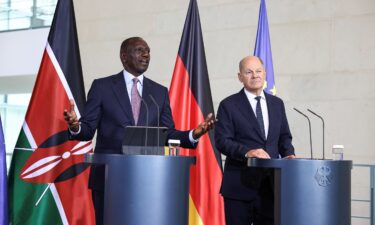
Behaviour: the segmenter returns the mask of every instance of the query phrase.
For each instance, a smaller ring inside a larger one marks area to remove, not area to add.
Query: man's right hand
[[[269,159],[271,158],[267,152],[263,149],[253,149],[249,150],[246,154],[246,157],[249,158],[260,158]]]
[[[64,118],[67,123],[68,126],[70,130],[74,132],[78,132],[79,130],[79,122],[76,114],[74,110],[75,105],[73,100],[71,98],[70,100],[70,107],[69,112],[66,108],[64,111]]]

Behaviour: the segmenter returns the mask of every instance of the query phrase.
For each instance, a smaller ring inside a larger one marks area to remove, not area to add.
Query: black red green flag
[[[68,141],[67,126],[64,120],[63,111],[69,108],[69,99],[74,99],[76,107],[76,112],[79,118],[85,102],[85,96],[77,33],[73,4],[72,0],[59,0],[56,7],[54,17],[30,102],[22,128],[13,154],[9,176],[9,201],[10,221],[12,225],[24,225],[28,224],[39,225],[43,224],[66,225],[88,225],[95,224],[94,212],[91,197],[91,193],[88,188],[88,182],[89,168],[83,161],[85,153],[92,152],[91,142]]]
[[[214,111],[207,68],[199,14],[198,8],[196,0],[191,0],[189,6],[177,57],[171,84],[169,92],[174,121],[177,129],[186,130],[196,127],[196,125],[204,121],[204,117]],[[197,157],[196,165],[191,168],[189,207],[189,225],[225,225],[223,200],[220,194],[220,188],[222,177],[221,155],[215,148],[214,144],[213,131],[201,137],[196,150],[181,150],[182,154],[187,155],[192,155]]]

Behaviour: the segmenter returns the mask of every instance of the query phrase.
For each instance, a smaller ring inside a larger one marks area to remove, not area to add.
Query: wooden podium
[[[247,166],[252,167],[274,168],[275,180],[275,225],[351,225],[351,177],[352,161],[344,160],[285,159],[265,159],[249,158]]]
[[[173,156],[149,155],[131,155],[109,154],[87,154],[84,161],[93,164],[104,164],[106,168],[105,175],[105,189],[104,222],[105,225],[175,225],[188,225],[188,220],[189,178],[190,166],[195,163],[195,157]]]

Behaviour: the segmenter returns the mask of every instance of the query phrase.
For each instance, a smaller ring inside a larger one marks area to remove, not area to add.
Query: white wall
[[[26,30],[0,33],[0,94],[13,93],[24,93],[31,92],[35,79],[35,75],[37,74],[41,60],[42,55],[46,44],[49,28],[42,28],[44,29]]]

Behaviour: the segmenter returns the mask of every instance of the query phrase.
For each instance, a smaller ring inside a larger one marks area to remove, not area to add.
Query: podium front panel
[[[190,167],[195,161],[194,157],[173,156],[127,155],[96,154],[87,157],[87,162],[102,164],[106,164],[105,187],[104,224],[109,225],[147,225],[151,224],[156,225],[188,225],[188,219],[189,179],[189,171]]]
[[[257,159],[253,158],[248,160],[248,166],[252,167],[275,168],[275,225],[351,225],[351,177],[352,161],[326,160],[293,159],[289,160],[285,159]]]

